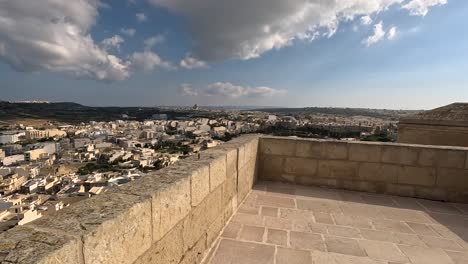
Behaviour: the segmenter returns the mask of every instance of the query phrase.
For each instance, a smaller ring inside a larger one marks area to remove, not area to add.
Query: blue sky
[[[64,7],[48,7],[50,0],[38,0],[46,11],[36,13],[26,0],[18,0],[17,6],[0,3],[0,29],[0,100],[33,100],[72,101],[88,105],[147,106],[162,105],[253,105],[296,107],[313,106],[360,107],[403,109],[428,109],[458,101],[468,101],[468,35],[464,33],[468,25],[468,2],[460,0],[426,0],[427,14],[422,6],[408,5],[413,0],[373,0],[368,2],[383,3],[398,2],[387,7],[350,6],[352,17],[344,17],[342,7],[321,7],[302,18],[291,21],[290,17],[304,10],[300,3],[315,0],[297,0],[297,8],[282,5],[277,1],[255,0],[260,7],[264,4],[272,9],[269,14],[264,8],[255,10],[243,0],[229,14],[221,7],[212,0],[193,0],[191,4],[181,0],[88,1],[89,6]],[[57,22],[39,29],[43,34],[35,34],[25,23],[37,21],[51,21],[51,17],[57,17]],[[338,19],[336,33],[324,36],[335,27],[322,24],[330,22],[329,16]],[[122,43],[104,45],[105,40],[118,35]],[[156,43],[145,46],[145,40],[155,36]],[[122,29],[135,29],[134,35],[124,33]],[[258,24],[270,26],[257,32]],[[120,62],[116,65],[108,55],[118,58]],[[53,47],[42,45],[38,47],[38,43],[54,43]],[[322,22],[320,30],[309,28]],[[188,66],[180,61],[192,57]],[[144,21],[139,21],[136,14],[144,14]],[[19,12],[13,18],[10,8]],[[366,40],[372,36],[376,37],[367,45]],[[312,40],[313,32],[321,35]],[[61,25],[61,14],[67,18]],[[70,24],[80,31],[70,30]],[[22,23],[13,20],[23,17]],[[393,26],[396,34],[390,33]],[[307,32],[308,37],[299,37]],[[378,32],[379,24],[383,32]]]

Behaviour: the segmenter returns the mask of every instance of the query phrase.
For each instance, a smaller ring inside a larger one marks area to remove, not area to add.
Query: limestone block
[[[233,148],[235,149],[226,149],[226,155],[227,153],[226,162],[226,167],[228,175],[230,173],[236,172],[238,167],[237,163],[238,161],[238,152],[237,148]]]
[[[203,183],[203,171],[207,169],[209,165],[206,162],[200,161],[183,160],[183,162],[179,162],[176,166],[165,168],[135,181],[109,191],[108,193],[122,193],[140,196],[150,201],[152,206],[153,236],[155,242],[165,235],[171,228],[176,223],[186,215],[190,209],[192,202],[191,187],[191,177],[195,176],[195,185],[206,186],[207,179]],[[194,193],[195,197],[195,202],[203,197],[204,189],[199,188],[199,192]],[[168,217],[162,217],[163,213],[172,212]]]
[[[348,144],[349,150],[348,148],[349,154],[349,159],[353,161],[374,162],[380,162],[382,154],[382,146],[379,144],[375,144],[367,143],[369,144],[359,143],[352,143],[352,142]]]
[[[183,240],[185,244],[185,249],[191,248],[202,236],[206,231],[210,225],[223,211],[221,203],[222,197],[222,187],[218,187],[215,191],[210,193],[197,207],[193,208],[188,216],[184,220]]]
[[[222,204],[224,205],[229,202],[230,202],[232,198],[236,195],[237,191],[237,172],[236,171],[228,173],[228,176],[226,180],[223,184],[223,195]]]
[[[210,191],[212,191],[219,186],[225,181],[226,177],[227,170],[226,161],[226,155],[220,155],[215,158],[212,159],[210,163]]]
[[[448,189],[437,188],[431,187],[415,186],[415,197],[432,200],[445,201],[447,201],[448,197],[448,193],[451,192],[446,190]]]
[[[250,192],[256,179],[256,160],[253,160],[249,162],[240,170],[238,177],[238,194],[241,200]]]
[[[280,156],[270,155],[264,154],[260,157],[259,164],[260,168],[259,169],[259,177],[262,179],[274,179],[280,177],[283,172],[284,164],[284,158]]]
[[[184,255],[185,251],[184,249],[183,234],[183,222],[181,221],[169,232],[159,241],[152,245],[150,249],[147,251],[134,262],[136,264],[160,263],[171,264],[178,264]],[[119,263],[117,262],[108,262],[111,263]]]
[[[399,196],[411,197],[415,197],[415,186],[409,185],[395,184],[389,183],[391,184],[387,184],[386,188],[386,192],[390,194],[393,194]]]
[[[192,206],[196,206],[209,194],[210,190],[210,183],[209,166],[203,166],[194,170],[192,175],[191,176],[191,204]]]
[[[79,238],[66,235],[60,235],[54,232],[39,231],[27,225],[25,226],[18,226],[0,234],[0,263],[18,263],[27,264],[31,263],[50,264],[58,264],[63,263],[78,264],[83,262],[80,252],[81,246],[81,242]]]
[[[423,166],[441,167],[452,168],[464,168],[465,166],[466,155],[466,151],[458,150],[434,149],[426,148],[422,148],[419,157],[418,163]]]
[[[435,186],[436,175],[436,171],[434,168],[420,167],[404,166],[400,171],[398,175],[398,183],[405,184],[417,185],[422,186]]]
[[[357,176],[359,163],[355,162],[348,161],[328,160],[318,160],[318,172],[317,176],[323,178],[347,179],[355,179]]]
[[[321,156],[321,152],[322,142],[318,140],[297,140],[296,147],[296,156],[298,157],[311,158],[320,158]]]
[[[159,238],[165,234],[170,230],[181,220],[187,216],[191,209],[191,197],[190,193],[191,191],[190,178],[185,177],[179,180],[168,185],[159,193],[158,198],[153,205],[157,211],[160,207],[160,226],[154,228],[154,238]],[[154,223],[157,223],[158,219],[155,219]]]
[[[419,148],[404,146],[392,146],[384,145],[382,148],[382,162],[387,163],[399,164],[404,165],[416,165],[418,160]]]
[[[205,252],[210,248],[207,248],[206,235],[204,235],[191,249],[186,252],[185,253],[182,260],[179,264],[188,264],[201,263],[202,260],[205,254]]]
[[[468,169],[468,153],[466,153],[465,167],[465,169]]]
[[[396,183],[401,166],[378,163],[371,163],[363,162],[359,164],[359,179],[367,181],[381,182],[392,183]]]
[[[317,160],[304,158],[287,157],[285,160],[284,171],[288,174],[294,174],[298,175],[309,176],[311,177],[316,175],[317,167]]]
[[[468,170],[462,169],[439,168],[437,171],[437,186],[442,188],[457,189],[463,189],[468,190]]]
[[[332,141],[324,141],[321,145],[321,155],[320,155],[322,159],[348,159],[348,143],[346,142]]]
[[[105,193],[82,201],[64,209],[51,216],[45,216],[33,222],[31,226],[38,229],[52,229],[76,237],[81,237],[83,242],[83,249],[84,259],[86,263],[132,263],[150,247],[152,242],[151,207],[151,202],[149,198],[118,193]]]
[[[260,152],[263,154],[279,155],[286,156],[294,156],[295,152],[295,148],[296,142],[297,140],[289,138],[280,138],[266,137],[261,139],[260,144]]]
[[[226,223],[226,221],[224,213],[221,213],[208,227],[206,232],[207,236],[206,238],[207,240],[207,245],[211,245],[216,239],[219,235]]]
[[[337,188],[338,186],[338,180],[335,178],[326,178],[310,177],[300,176],[296,176],[295,178],[295,182],[300,185],[320,186],[326,187]]]

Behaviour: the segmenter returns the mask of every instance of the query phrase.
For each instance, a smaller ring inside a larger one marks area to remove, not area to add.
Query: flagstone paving
[[[205,260],[206,264],[352,264],[468,264],[468,205],[422,200],[418,199],[303,186],[299,186],[273,182],[260,182],[255,187],[226,226]]]

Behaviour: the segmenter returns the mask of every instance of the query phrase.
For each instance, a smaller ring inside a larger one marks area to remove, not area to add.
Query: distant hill
[[[355,116],[366,116],[385,119],[397,119],[403,116],[415,114],[421,112],[420,110],[396,110],[378,109],[356,108],[345,108],[323,107],[306,107],[304,108],[272,108],[256,109],[256,111],[259,111],[284,115],[303,115],[320,114],[342,116],[346,117]]]
[[[68,123],[76,123],[94,121],[108,121],[112,120],[123,119],[123,115],[136,120],[142,120],[150,118],[154,114],[160,113],[159,108],[143,107],[93,107],[85,106],[75,103],[69,102],[47,103],[14,103],[2,101],[0,104],[0,121],[15,121],[32,119],[32,120],[36,119]]]

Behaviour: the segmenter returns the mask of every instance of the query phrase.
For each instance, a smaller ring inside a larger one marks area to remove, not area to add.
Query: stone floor
[[[468,264],[468,204],[455,204],[400,197],[283,184],[279,183],[261,182],[254,189],[227,225],[205,261],[209,264],[366,264]]]

